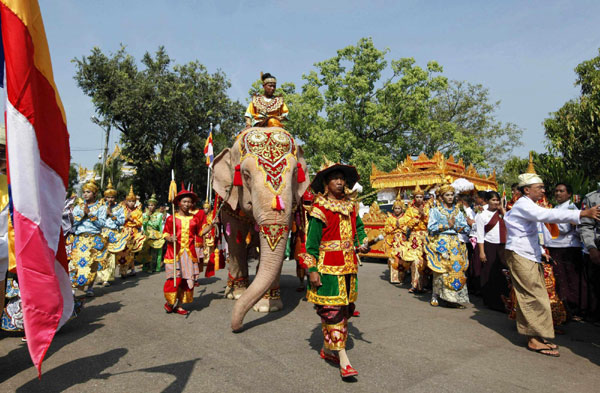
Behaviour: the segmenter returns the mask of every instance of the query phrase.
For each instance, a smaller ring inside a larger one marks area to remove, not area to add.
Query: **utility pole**
[[[108,152],[108,147],[110,132],[110,124],[106,124],[106,125],[103,124],[94,116],[90,119],[104,130],[106,135],[105,138],[103,157],[102,165],[101,182],[100,186],[102,190],[104,188],[105,170]]]

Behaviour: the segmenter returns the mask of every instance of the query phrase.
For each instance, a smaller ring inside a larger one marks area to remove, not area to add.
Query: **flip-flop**
[[[560,357],[560,353],[555,349],[547,348],[541,348],[537,349],[531,348],[529,346],[525,347],[530,351],[538,353],[542,355],[553,357]],[[554,351],[557,353],[550,353],[546,351]]]
[[[541,341],[546,345],[552,350],[556,350],[560,347],[558,345],[554,343],[547,340],[539,340]]]

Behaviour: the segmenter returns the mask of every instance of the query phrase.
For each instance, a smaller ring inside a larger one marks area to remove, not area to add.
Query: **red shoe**
[[[164,308],[167,313],[172,313],[173,311],[173,307],[167,303],[165,303]]]
[[[186,316],[191,312],[186,310],[181,307],[178,307],[178,308],[174,310],[174,312],[180,315],[182,315]]]
[[[357,376],[358,374],[357,370],[356,370],[352,367],[349,365],[348,364],[344,370],[344,368],[340,368],[340,374],[342,378],[347,378]]]
[[[325,360],[339,365],[340,361],[339,357],[333,354],[327,353],[326,354],[322,348],[320,352],[320,357]]]
[[[360,312],[356,310],[353,312],[353,317],[358,317],[360,316]]]

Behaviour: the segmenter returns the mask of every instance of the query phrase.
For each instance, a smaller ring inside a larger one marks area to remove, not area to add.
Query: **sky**
[[[89,55],[94,46],[108,54],[116,52],[122,43],[138,61],[146,51],[154,53],[161,44],[176,64],[199,60],[211,73],[221,69],[231,81],[230,97],[246,104],[250,86],[262,71],[276,75],[279,82],[294,82],[298,88],[302,83],[302,75],[314,69],[314,63],[333,57],[337,50],[357,43],[361,37],[371,37],[376,47],[389,49],[387,60],[412,57],[423,67],[432,59],[442,65],[446,78],[480,84],[489,89],[491,100],[501,102],[496,116],[499,121],[514,123],[523,129],[523,145],[513,153],[524,158],[529,150],[545,151],[543,120],[569,100],[578,96],[579,90],[574,86],[576,65],[599,54],[600,32],[595,16],[600,14],[600,1],[404,1],[306,0],[302,1],[158,0],[97,1],[89,0],[39,0],[53,63],[55,81],[65,108],[70,135],[73,162],[90,168],[97,162],[104,143],[103,131],[89,119],[95,114],[89,97],[85,96],[75,83],[73,59]],[[113,133],[109,144],[111,152],[119,136]]]

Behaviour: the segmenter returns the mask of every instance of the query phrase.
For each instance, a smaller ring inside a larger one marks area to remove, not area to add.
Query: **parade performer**
[[[588,217],[596,220],[600,218],[600,211],[597,207],[581,211],[577,210],[549,209],[541,207],[536,203],[544,196],[544,185],[542,180],[536,173],[531,163],[527,173],[519,175],[519,189],[523,196],[516,201],[511,210],[507,212],[504,218],[507,230],[506,261],[510,270],[512,285],[515,291],[517,328],[519,333],[528,337],[527,349],[544,355],[556,357],[560,356],[556,345],[547,340],[554,337],[554,332],[551,307],[546,285],[542,260],[542,250],[540,246],[538,230],[538,222],[555,223],[570,222],[579,224],[582,217]]]
[[[163,237],[167,242],[167,249],[164,260],[166,277],[166,281],[163,288],[166,301],[164,307],[167,313],[176,313],[182,315],[190,314],[181,305],[193,302],[193,293],[195,282],[199,275],[198,270],[194,265],[198,263],[195,246],[195,238],[200,230],[200,224],[195,216],[190,211],[193,205],[198,200],[196,193],[182,189],[174,198],[173,203],[178,209],[175,216],[171,215],[167,218],[163,231]],[[175,237],[173,236],[175,228]]]
[[[210,258],[211,253],[214,251],[214,234],[210,231],[202,231],[196,238],[196,249],[199,262],[202,266],[208,265]],[[203,205],[203,217],[200,223],[202,230],[212,225],[211,210],[211,206],[210,201],[206,200]]]
[[[164,242],[162,235],[164,215],[157,209],[158,201],[155,194],[152,194],[148,201],[147,209],[142,218],[143,224],[143,230],[146,237],[146,242],[145,247],[147,247],[149,252],[148,259],[143,265],[144,271],[149,273],[158,272],[161,270],[162,253]]]
[[[283,127],[282,121],[286,121],[289,111],[284,101],[283,97],[274,95],[277,82],[275,77],[268,73],[261,74],[261,78],[263,85],[264,95],[254,95],[245,113],[246,123],[247,127]]]
[[[126,240],[126,244],[123,250],[118,253],[116,257],[119,267],[119,272],[122,279],[136,275],[135,270],[135,254],[142,250],[145,239],[142,229],[143,223],[143,214],[141,210],[136,208],[137,198],[133,191],[132,185],[125,201],[122,204],[125,217],[125,222],[122,229],[122,237]]]
[[[445,301],[451,306],[457,308],[464,308],[463,303],[469,303],[465,272],[468,267],[468,257],[465,245],[459,241],[458,233],[468,233],[470,229],[462,212],[454,202],[454,188],[450,185],[443,185],[439,190],[442,201],[429,211],[428,227],[429,239],[425,248],[427,256],[428,267],[433,271],[433,291],[430,304],[438,307],[440,298]]]
[[[101,232],[105,225],[106,217],[106,206],[96,201],[96,194],[98,191],[98,187],[93,178],[82,186],[83,202],[77,205],[73,210],[74,224],[73,222],[74,237],[69,268],[71,278],[73,286],[83,290],[87,287],[85,291],[87,296],[95,296],[92,288],[95,280],[99,263],[98,258],[102,256],[106,246],[105,240],[101,234]]]
[[[404,203],[402,199],[400,191],[399,191],[392,207],[392,212],[388,214],[385,222],[384,231],[386,235],[385,240],[385,246],[387,254],[389,255],[388,264],[390,272],[390,283],[402,283],[406,272],[411,264],[403,259],[403,249],[407,241],[406,232],[406,219],[404,211]]]
[[[196,252],[198,259],[198,265],[197,263],[198,270],[198,274],[204,270],[204,266],[203,249],[202,245],[203,243],[203,238],[200,233],[195,235],[195,244]],[[204,207],[201,209],[196,208],[196,206],[194,203],[193,209],[189,212],[195,216],[201,228],[202,228],[206,221],[206,215]],[[193,188],[189,191],[193,192]]]
[[[122,206],[118,205],[116,201],[117,192],[113,187],[110,178],[107,187],[104,193],[104,197],[106,209],[106,217],[105,226],[102,231],[102,235],[107,243],[107,248],[99,262],[98,275],[97,279],[105,287],[110,286],[110,282],[114,280],[116,265],[116,254],[125,247],[125,242],[121,235],[121,228],[125,222],[125,217]]]
[[[312,189],[317,193],[311,210],[304,261],[309,270],[309,285],[307,293],[307,300],[316,305],[317,313],[321,318],[324,346],[320,354],[322,358],[339,364],[342,378],[355,376],[359,373],[351,366],[345,349],[348,333],[348,320],[353,314],[357,297],[357,282],[358,260],[356,246],[362,254],[368,252],[368,247],[362,243],[366,238],[362,221],[357,213],[355,202],[349,199],[350,188],[358,181],[358,173],[353,166],[338,164],[330,164],[317,173],[311,185]]]
[[[426,263],[425,246],[427,242],[427,227],[429,215],[429,207],[425,202],[425,194],[418,184],[413,193],[413,200],[409,205],[405,213],[406,221],[406,225],[408,241],[403,244],[402,253],[402,259],[412,264],[411,271],[411,286],[410,293],[421,293],[423,290],[424,272],[427,266]]]

